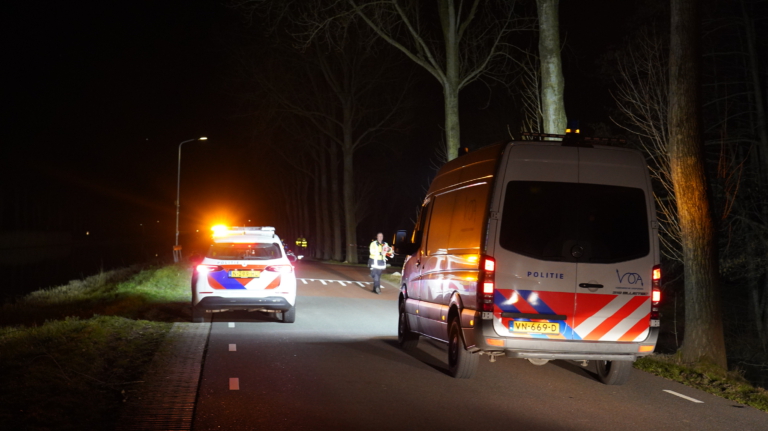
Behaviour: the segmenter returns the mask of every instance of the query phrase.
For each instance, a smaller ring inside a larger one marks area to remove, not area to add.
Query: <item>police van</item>
[[[214,229],[212,243],[204,258],[195,268],[192,279],[192,302],[193,322],[204,322],[206,313],[236,310],[261,311],[279,314],[284,323],[294,323],[296,316],[296,279],[292,262],[297,259],[291,254],[286,254],[281,241],[275,233],[274,227],[222,227]]]
[[[659,264],[658,228],[649,173],[641,152],[601,144],[600,139],[581,138],[576,135],[537,135],[541,137],[560,137],[563,141],[517,141],[485,147],[448,162],[438,172],[429,189],[409,243],[402,245],[399,251],[409,255],[404,265],[399,304],[398,342],[403,349],[414,349],[421,335],[448,343],[449,373],[456,378],[471,378],[475,372],[480,356],[528,359],[532,364],[543,365],[550,360],[594,361],[599,380],[606,384],[622,384],[628,380],[634,359],[653,353],[658,335],[661,270]]]

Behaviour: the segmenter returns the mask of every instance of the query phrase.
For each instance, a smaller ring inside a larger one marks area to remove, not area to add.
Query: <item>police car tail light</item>
[[[216,265],[212,265],[200,264],[201,265],[197,265],[196,269],[198,273],[205,274],[212,272],[216,272],[224,269],[220,266]]]
[[[651,304],[652,306],[650,319],[659,321],[660,315],[659,310],[659,306],[661,299],[661,270],[660,265],[654,265],[652,272],[652,285]]]
[[[284,273],[289,273],[293,272],[293,266],[289,265],[270,265],[265,268],[265,271]]]
[[[487,256],[483,256],[481,261],[478,279],[478,286],[477,293],[478,307],[481,311],[492,312],[493,310],[493,298],[495,287],[495,260],[491,257]]]

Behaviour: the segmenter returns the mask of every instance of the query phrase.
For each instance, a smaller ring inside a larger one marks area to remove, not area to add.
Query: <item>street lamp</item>
[[[181,153],[182,145],[186,143],[200,140],[201,141],[207,140],[207,137],[203,137],[198,138],[194,139],[186,140],[180,143],[178,149],[178,158],[177,181],[176,217],[175,244],[173,248],[173,252],[174,262],[177,263],[181,260],[181,247],[179,244],[179,224],[180,202],[180,175],[181,157]]]

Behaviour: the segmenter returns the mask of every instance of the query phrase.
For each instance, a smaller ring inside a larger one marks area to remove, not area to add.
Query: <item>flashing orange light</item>
[[[228,231],[228,227],[227,226],[222,224],[218,224],[211,227],[211,231],[213,231],[213,236],[220,236],[224,234],[224,233]]]
[[[565,132],[567,133],[571,133],[571,129],[570,128],[566,128]]]
[[[479,258],[479,256],[477,255],[469,255],[468,257],[467,255],[467,260],[472,263],[477,262]]]
[[[653,352],[655,347],[654,345],[642,345],[638,347],[638,353]]]
[[[654,267],[653,269],[652,276],[652,280],[660,280],[661,278],[661,271],[660,267]]]

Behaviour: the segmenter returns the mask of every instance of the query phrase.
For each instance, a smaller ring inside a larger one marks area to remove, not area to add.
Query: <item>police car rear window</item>
[[[282,257],[279,245],[274,243],[255,243],[251,244],[241,243],[219,243],[211,245],[206,257],[216,259],[239,260],[263,260],[276,259]]]
[[[592,184],[524,181],[512,181],[507,184],[499,242],[503,248],[523,255],[542,260],[605,263],[626,261],[649,255],[650,249],[646,203],[643,190],[635,188]]]

